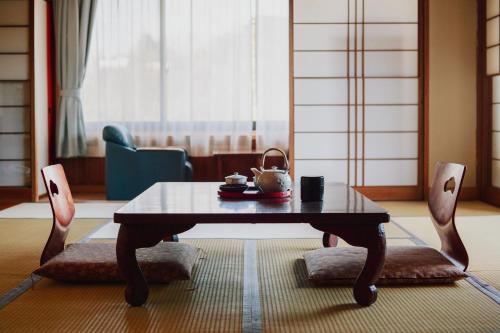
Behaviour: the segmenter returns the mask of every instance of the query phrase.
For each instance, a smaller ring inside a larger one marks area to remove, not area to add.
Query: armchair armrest
[[[137,157],[141,172],[141,177],[158,181],[190,181],[192,178],[192,166],[188,160],[188,156],[185,149],[177,147],[141,147],[136,149]]]
[[[166,151],[181,151],[185,153],[187,157],[187,153],[185,149],[177,147],[137,147],[136,150],[137,152],[141,152]]]
[[[193,175],[193,167],[191,162],[187,161],[185,163],[185,181],[192,181]]]

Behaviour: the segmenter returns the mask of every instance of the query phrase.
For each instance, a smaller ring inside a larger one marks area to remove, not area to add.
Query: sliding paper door
[[[419,33],[419,0],[294,0],[293,26],[294,42],[294,110],[293,149],[295,180],[304,175],[324,175],[327,181],[338,181],[361,187],[379,186],[411,188],[416,197],[420,191],[420,123],[421,91]]]
[[[487,150],[482,154],[481,163],[486,166],[483,170],[484,176],[481,183],[482,189],[481,194],[483,199],[496,204],[500,204],[500,51],[500,0],[488,0],[479,2],[480,8],[480,33],[484,39],[483,52],[479,55],[480,63],[485,65],[481,74],[483,78],[482,85],[483,95],[483,122],[478,125],[483,127],[481,132],[483,136],[478,139],[482,141],[482,149]]]
[[[31,185],[31,88],[30,61],[30,2],[26,0],[13,1],[9,0],[0,1],[0,190],[7,186],[11,191],[13,186],[26,188]]]

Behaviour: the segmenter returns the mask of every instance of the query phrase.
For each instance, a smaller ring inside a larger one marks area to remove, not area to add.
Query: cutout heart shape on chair
[[[55,184],[51,179],[49,183],[51,195],[53,196],[57,194],[59,194],[58,188],[56,184]]]
[[[452,195],[454,193],[456,186],[455,178],[453,177],[452,177],[446,181],[444,185],[444,190],[445,192],[450,191]]]

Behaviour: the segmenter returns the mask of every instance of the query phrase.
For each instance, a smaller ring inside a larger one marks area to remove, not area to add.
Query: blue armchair
[[[156,182],[191,181],[193,170],[186,151],[180,148],[137,148],[134,144],[133,139],[130,133],[124,126],[118,125],[108,125],[103,130],[103,138],[106,143],[106,158],[105,162],[107,197],[108,200],[129,200],[134,198]]]

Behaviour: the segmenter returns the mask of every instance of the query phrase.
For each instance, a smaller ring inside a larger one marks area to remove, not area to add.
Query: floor
[[[457,211],[457,227],[467,247],[471,261],[469,270],[476,279],[464,281],[450,287],[381,288],[379,302],[367,309],[360,309],[352,304],[351,288],[318,289],[308,285],[305,268],[301,263],[303,252],[322,246],[319,239],[322,234],[306,225],[241,225],[236,228],[225,224],[191,230],[180,235],[181,241],[191,243],[203,249],[205,258],[197,264],[192,281],[152,287],[151,300],[145,308],[128,308],[123,302],[123,290],[121,285],[89,285],[79,286],[56,283],[46,279],[37,282],[32,290],[28,272],[36,267],[37,256],[50,229],[50,219],[0,219],[0,260],[11,260],[4,267],[17,267],[2,248],[2,244],[9,247],[26,246],[17,261],[24,263],[22,274],[15,275],[4,270],[0,264],[0,277],[7,276],[12,280],[11,287],[26,277],[25,290],[18,298],[2,306],[0,294],[0,331],[89,331],[262,332],[441,332],[464,332],[471,333],[500,331],[500,303],[487,294],[486,286],[497,293],[500,288],[500,245],[497,238],[500,233],[500,209],[480,202],[460,202]],[[439,249],[439,243],[428,214],[426,202],[385,202],[378,203],[389,211],[393,222],[385,225],[389,245],[413,245],[415,238]],[[77,234],[70,237],[72,242],[86,235],[89,242],[115,242],[116,226],[108,219],[80,219],[75,224]],[[247,290],[247,264],[249,248],[254,252],[256,275],[251,277],[254,295]],[[14,239],[2,239],[9,231],[22,225],[32,232],[18,241]],[[90,196],[77,201],[84,204],[107,205],[102,201],[96,201]],[[389,312],[394,316],[384,316]]]

